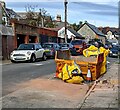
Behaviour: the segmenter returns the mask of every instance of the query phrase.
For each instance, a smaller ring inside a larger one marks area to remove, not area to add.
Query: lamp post
[[[67,2],[68,4],[67,0],[64,0],[65,12],[65,36],[64,34],[65,39],[65,43],[67,43]]]
[[[118,27],[120,30],[120,0],[119,0],[118,5],[118,17],[119,27]],[[119,36],[118,39],[118,43],[120,46],[120,32],[118,32]],[[120,49],[119,51],[118,55],[119,53],[118,59],[119,57],[119,65],[120,63]]]

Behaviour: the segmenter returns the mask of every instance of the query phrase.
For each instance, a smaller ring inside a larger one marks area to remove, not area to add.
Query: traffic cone
[[[87,77],[86,78],[87,82],[91,82],[92,78],[91,80],[91,73],[89,68],[88,70]]]

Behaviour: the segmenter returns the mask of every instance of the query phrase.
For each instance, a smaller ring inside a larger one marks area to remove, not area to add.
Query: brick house
[[[80,30],[79,28],[78,33],[80,34],[88,41],[92,39],[100,39],[103,43],[104,45],[105,43],[106,36],[105,36],[97,27],[93,25],[88,23],[89,22],[85,22],[82,26],[81,24]]]
[[[0,44],[1,44],[0,48],[2,51],[1,50],[2,54],[1,52],[0,55],[1,59],[5,59],[3,60],[8,59],[9,59],[10,52],[14,49],[13,42],[13,40],[14,32],[12,27],[8,27],[3,25],[0,25]]]

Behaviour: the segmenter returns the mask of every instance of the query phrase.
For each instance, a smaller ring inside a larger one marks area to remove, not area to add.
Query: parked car
[[[80,40],[76,39],[78,40],[73,40],[69,43],[72,45],[73,45],[73,47],[76,51],[75,55],[76,54],[83,54],[83,50],[87,48],[86,42],[84,40]]]
[[[71,55],[75,55],[76,51],[76,50],[71,43],[59,43],[60,47],[60,50],[70,50]]]
[[[60,49],[60,46],[56,43],[45,43],[43,44],[42,45],[42,46],[45,50],[46,56],[49,57],[55,57],[55,52]]]
[[[41,58],[44,60],[46,60],[46,55],[45,51],[41,46],[39,43],[29,43],[27,44],[20,44],[19,47],[12,52],[11,52],[10,56],[11,62],[27,61],[34,62],[38,59]]]
[[[89,41],[87,45],[88,48],[90,45],[93,45],[99,48],[101,47],[105,47],[105,46],[101,41],[97,41],[91,40],[93,41]]]
[[[60,47],[60,50],[70,50],[71,55],[76,55],[76,50],[71,43],[59,43]]]
[[[109,56],[112,57],[118,57],[119,55],[120,50],[120,46],[118,45],[113,45],[111,49],[110,50]]]
[[[59,43],[60,49],[72,49],[73,47],[74,46],[69,43]]]

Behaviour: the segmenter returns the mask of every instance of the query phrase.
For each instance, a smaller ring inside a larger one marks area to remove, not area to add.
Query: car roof
[[[21,43],[26,45],[29,44],[35,44],[33,45],[37,44],[41,44],[39,43]]]
[[[45,43],[42,44],[56,44],[58,43],[47,42]]]
[[[69,43],[58,43],[61,44],[71,44]]]

